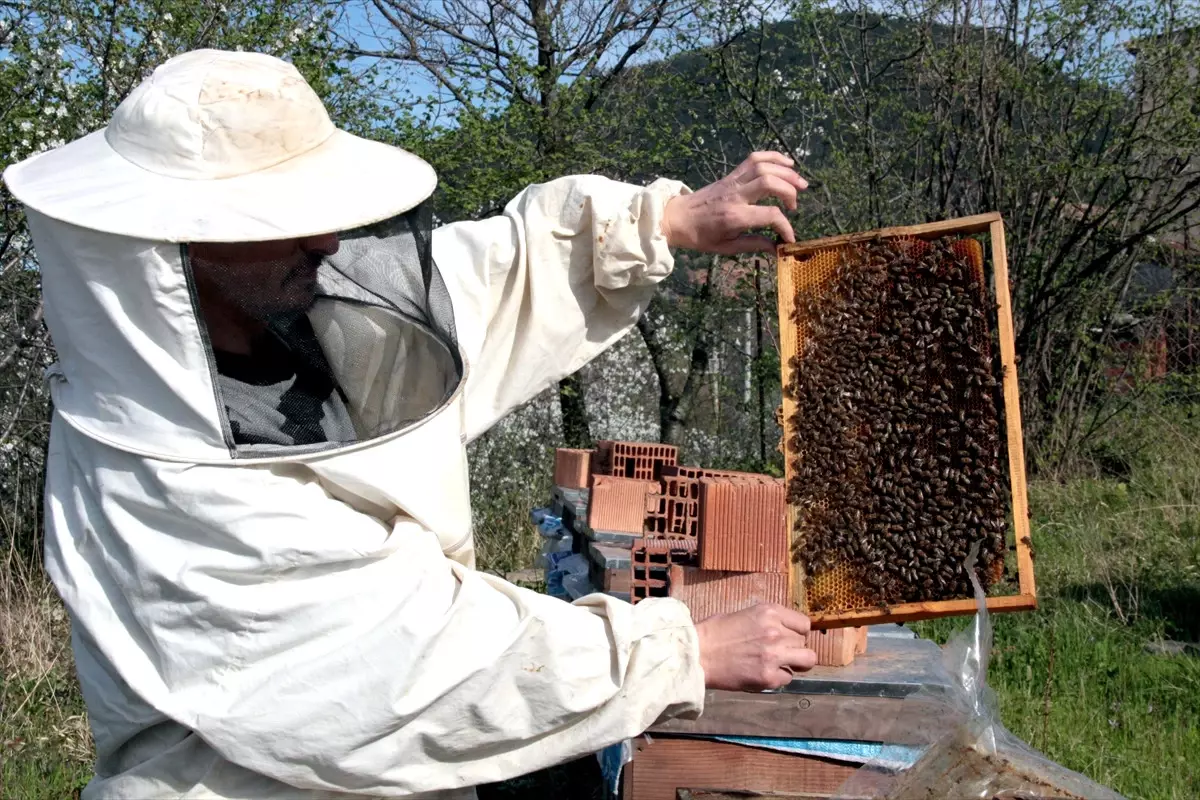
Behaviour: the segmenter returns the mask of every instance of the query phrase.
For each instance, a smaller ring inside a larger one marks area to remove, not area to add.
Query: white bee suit
[[[695,630],[684,605],[666,598],[630,605],[599,594],[568,604],[474,571],[465,444],[508,412],[603,351],[631,328],[674,262],[659,227],[665,202],[687,187],[664,179],[642,188],[592,176],[569,177],[525,189],[495,218],[434,229],[431,250],[454,314],[450,320],[398,324],[396,315],[348,303],[316,305],[307,316],[343,391],[361,441],[323,449],[242,451],[232,445],[181,241],[259,241],[313,233],[271,215],[271,188],[242,183],[236,203],[198,206],[215,182],[186,177],[196,208],[155,200],[156,187],[114,189],[123,213],[84,192],[97,159],[138,159],[121,137],[132,121],[65,147],[8,169],[4,179],[26,207],[43,279],[46,319],[60,359],[49,375],[55,404],[47,471],[46,565],[71,614],[76,662],[97,749],[96,774],[83,797],[286,798],[361,796],[471,796],[470,786],[520,775],[635,736],[665,716],[699,714],[704,690]],[[433,189],[420,179],[382,189],[360,168],[361,188],[332,201],[319,190],[323,173],[305,175],[299,157],[281,167],[301,175],[316,203],[328,203],[339,230],[407,211]],[[202,51],[172,59],[148,83],[168,86],[165,95],[128,101],[153,117],[171,97],[194,98],[180,87],[226,69],[247,82],[274,69],[292,81],[290,67],[262,56]],[[151,183],[195,152],[228,163],[220,147],[157,153]]]

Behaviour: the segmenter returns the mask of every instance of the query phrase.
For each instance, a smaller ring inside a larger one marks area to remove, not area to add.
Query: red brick
[[[664,492],[667,496],[688,499],[698,499],[698,492],[699,488],[698,479],[689,478],[682,476],[670,476],[663,474],[662,481],[664,488]]]
[[[788,549],[784,481],[766,476],[704,478],[700,479],[699,524],[699,565],[705,569],[751,572],[786,572],[788,567]]]
[[[858,635],[858,639],[855,650],[855,654],[861,654],[866,652],[868,643],[868,626],[860,626],[854,629]]]
[[[591,458],[593,451],[563,448],[558,448],[556,452],[554,482],[557,486],[575,489],[588,489],[591,470]]]
[[[753,483],[768,483],[779,479],[767,475],[761,474],[727,470],[714,470],[704,469],[700,477],[724,478],[737,479]]]
[[[705,471],[702,468],[675,464],[676,465],[666,465],[661,469],[661,474],[664,479],[671,477],[677,477],[695,480],[701,477]]]
[[[597,441],[591,460],[590,467],[590,473],[592,476],[599,475],[607,475],[611,474],[612,441],[607,440]]]
[[[807,646],[816,652],[818,666],[847,666],[853,662],[857,653],[860,639],[858,628],[838,628],[810,632],[807,637]]]
[[[667,501],[667,523],[666,527],[667,535],[671,537],[695,537],[698,526],[699,500],[670,497]]]
[[[644,531],[648,496],[660,494],[661,488],[657,482],[633,480],[608,476],[594,475],[588,503],[588,525],[594,530],[640,534]]]
[[[669,508],[669,499],[662,495],[656,494],[647,495],[646,515],[644,521],[643,534],[650,536],[665,536],[668,530]]]
[[[670,569],[670,596],[679,599],[687,605],[695,622],[715,615],[730,613],[763,603],[774,603],[785,605],[788,600],[788,576],[782,573],[740,572],[710,570],[673,564]]]
[[[669,571],[673,565],[694,563],[696,546],[693,540],[670,540],[646,537],[634,543],[631,550],[630,585],[631,602],[635,603],[648,597],[659,597],[668,596]]]
[[[656,480],[664,466],[675,465],[677,458],[677,447],[668,445],[649,443],[617,441],[599,443],[610,453],[606,466],[606,474],[644,480]]]

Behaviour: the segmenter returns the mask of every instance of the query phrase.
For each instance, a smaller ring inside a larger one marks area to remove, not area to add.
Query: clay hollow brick
[[[646,514],[644,519],[643,534],[649,536],[664,536],[668,533],[669,510],[669,499],[661,494],[651,494],[647,496]]]
[[[702,569],[754,572],[786,573],[788,565],[788,545],[784,481],[767,476],[739,477],[702,478],[700,482],[699,515],[699,564]]]
[[[697,538],[699,515],[699,499],[687,499],[675,497],[667,497],[667,506],[666,533],[667,537]]]
[[[617,441],[605,441],[598,444],[598,449],[604,448],[607,454],[603,462],[605,474],[643,480],[657,480],[663,467],[677,464],[677,447],[659,444]]]
[[[698,500],[699,485],[698,479],[675,475],[668,476],[664,474],[662,478],[664,492],[668,497]]]
[[[711,570],[683,565],[672,564],[669,575],[669,596],[680,600],[687,605],[694,621],[699,621],[711,616],[734,612],[762,603],[774,603],[785,605],[788,599],[788,576],[782,573],[738,572]]]
[[[695,480],[702,476],[704,472],[703,468],[675,464],[662,467],[661,474],[664,480],[677,477],[687,479]]]
[[[612,451],[613,442],[609,440],[597,441],[591,460],[590,467],[590,476],[603,475],[611,475]]]
[[[674,464],[662,467],[661,474],[663,480],[674,477],[693,480],[698,480],[702,478],[737,478],[757,483],[774,481],[778,479],[768,475],[728,470],[722,470]]]
[[[648,509],[653,501],[649,498],[661,494],[661,487],[656,481],[642,481],[603,475],[594,475],[588,505],[588,525],[594,530],[639,534],[643,533]]]
[[[593,561],[589,566],[589,577],[593,586],[605,592],[630,593],[630,570],[623,568],[614,568],[606,569]]]
[[[817,665],[822,666],[846,666],[852,663],[858,653],[865,652],[865,625],[861,628],[840,628],[825,630],[812,630],[807,637],[807,646],[817,654]]]
[[[555,485],[565,488],[578,489],[588,489],[591,470],[591,458],[594,451],[564,448],[556,449],[554,481]]]
[[[693,563],[695,558],[696,542],[688,540],[674,540],[646,538],[636,541],[631,549],[630,588],[631,602],[635,603],[648,597],[668,597],[669,581],[669,571],[673,565]]]

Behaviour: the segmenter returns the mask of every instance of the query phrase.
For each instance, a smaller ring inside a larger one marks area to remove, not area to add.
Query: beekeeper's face
[[[194,243],[189,249],[198,293],[203,303],[219,302],[233,306],[254,319],[266,319],[272,315],[305,310],[312,305],[316,294],[318,268],[325,257],[335,254],[339,248],[339,239],[335,233],[303,238],[249,243]]]
[[[206,342],[231,444],[238,452],[256,456],[369,441],[425,418],[445,403],[459,386],[465,369],[458,348],[451,297],[432,256],[432,211],[423,205],[393,217],[337,233],[250,243],[191,243],[181,248],[181,259],[202,336]]]

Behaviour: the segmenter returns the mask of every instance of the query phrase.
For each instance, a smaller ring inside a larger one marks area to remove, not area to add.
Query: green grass
[[[85,709],[74,675],[69,643],[69,629],[63,610],[44,579],[33,574],[12,555],[0,567],[0,751],[0,796],[6,800],[59,800],[74,796],[86,783],[91,773],[92,750]]]
[[[1040,599],[1037,612],[993,615],[994,647],[987,680],[996,693],[1004,726],[1061,765],[1078,771],[1132,798],[1200,798],[1200,659],[1193,655],[1157,655],[1146,647],[1164,639],[1200,641],[1200,424],[1185,414],[1144,413],[1105,443],[1105,451],[1121,451],[1128,472],[1120,477],[1079,477],[1063,482],[1043,480],[1031,484],[1032,530]],[[920,634],[943,642],[966,622],[952,619],[913,625]]]
[[[1117,476],[1076,472],[1068,481],[1038,479],[1030,487],[1040,604],[1037,612],[994,615],[995,645],[988,675],[1004,726],[1045,755],[1133,798],[1200,798],[1200,656],[1149,653],[1146,646],[1164,639],[1200,641],[1200,418],[1190,419],[1185,411],[1160,409],[1140,415],[1102,443],[1105,464],[1120,464]],[[14,611],[4,629],[6,651],[0,697],[1,796],[5,798],[68,798],[87,780],[90,757],[80,722],[83,708],[71,676],[64,628],[41,595],[20,603],[7,573],[6,607]],[[480,566],[502,573],[528,565],[538,545],[527,519],[529,498],[513,498],[511,503],[491,497],[480,517]],[[599,797],[594,759],[587,759],[481,791],[482,797]],[[967,623],[962,618],[915,624],[921,634],[942,642]],[[28,644],[21,659],[9,654],[9,644],[18,639]],[[14,631],[19,622],[33,632]]]

